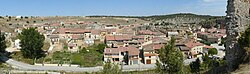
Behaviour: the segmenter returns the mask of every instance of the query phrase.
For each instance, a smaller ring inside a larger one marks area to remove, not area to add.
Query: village
[[[0,74],[250,74],[250,0],[157,0],[95,0],[2,0],[0,7]]]
[[[102,59],[102,64],[109,60],[113,63],[122,65],[155,64],[159,58],[158,56],[160,49],[164,48],[171,38],[177,39],[175,45],[177,49],[181,51],[184,57],[185,61],[185,65],[188,65],[196,59],[198,58],[202,58],[203,55],[208,54],[209,49],[215,49],[219,52],[217,54],[209,56],[210,58],[223,59],[225,54],[224,40],[226,36],[226,31],[223,27],[219,27],[205,28],[198,24],[197,26],[191,26],[186,23],[178,23],[183,26],[174,27],[176,25],[166,25],[168,26],[160,25],[155,24],[161,24],[161,22],[151,22],[145,21],[135,18],[123,18],[101,17],[81,17],[87,19],[118,19],[123,21],[123,23],[118,22],[114,23],[114,22],[111,23],[103,20],[99,21],[81,21],[68,19],[64,20],[54,21],[43,21],[39,22],[33,21],[33,23],[25,22],[24,21],[24,25],[11,23],[10,25],[14,30],[14,34],[6,32],[5,34],[10,37],[10,42],[12,46],[6,51],[13,52],[20,52],[20,40],[16,38],[11,38],[22,32],[22,29],[33,27],[39,32],[45,36],[45,45],[47,46],[44,51],[46,51],[47,55],[59,52],[69,52],[69,55],[77,52],[81,52],[83,48],[86,48],[93,45],[104,44],[106,45],[102,52],[101,56],[97,56]],[[73,64],[65,62],[63,63],[53,62],[55,63],[47,62],[34,63],[34,65],[49,66],[75,66],[80,67],[80,64]],[[15,17],[10,17],[13,19],[26,19],[21,16],[17,16]],[[217,23],[214,25],[225,25],[222,23]],[[83,50],[90,53],[91,50]],[[94,66],[102,66],[100,65],[91,65]],[[40,16],[35,18],[41,18]],[[78,58],[84,60],[86,59],[80,58]],[[0,32],[5,32],[4,30]]]

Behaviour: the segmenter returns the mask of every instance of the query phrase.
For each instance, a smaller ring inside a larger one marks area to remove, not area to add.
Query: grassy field
[[[16,60],[19,61],[30,64],[33,64],[33,60],[31,59],[25,58],[23,57],[21,52],[14,52],[16,53],[12,53],[10,56],[11,58]]]
[[[86,48],[81,49],[79,52],[73,52],[73,53],[65,51],[66,50],[62,51],[58,51],[48,55],[45,57],[37,60],[36,63],[40,63],[55,64],[74,64],[79,65],[83,67],[87,67],[102,66],[103,60],[103,49],[104,49],[106,45],[104,44],[95,44],[97,45],[93,45]]]

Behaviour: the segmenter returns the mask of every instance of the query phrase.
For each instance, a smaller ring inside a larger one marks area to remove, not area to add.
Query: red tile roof
[[[117,29],[101,29],[102,32],[116,32]]]
[[[158,50],[162,48],[163,46],[164,48],[164,44],[154,44],[153,47],[154,50]]]
[[[74,47],[78,45],[70,43],[69,43],[68,46],[70,47]]]
[[[80,39],[81,37],[81,35],[72,35],[72,37],[71,35],[72,39]]]
[[[226,34],[226,29],[219,29],[218,31],[221,33]]]
[[[158,56],[158,54],[154,53],[144,53],[145,58],[146,57],[151,56]]]
[[[155,37],[152,39],[153,43],[167,43],[168,42],[165,38],[159,37]]]
[[[144,43],[146,41],[144,40],[138,40],[139,43]]]
[[[105,54],[120,54],[118,53],[123,52],[128,51],[129,55],[139,55],[139,49],[135,47],[131,46],[127,47],[123,47],[115,48],[105,48],[104,51]]]
[[[211,28],[213,29],[208,29],[208,32],[214,32],[218,29],[215,28]]]
[[[53,34],[64,34],[68,33],[73,34],[83,34],[87,32],[92,32],[90,30],[86,30],[73,28],[59,28],[58,30],[57,28]]]
[[[109,41],[123,40],[132,40],[132,36],[128,35],[108,35],[110,36],[106,36],[106,40]]]
[[[143,30],[139,31],[139,34],[148,35],[152,35],[156,34],[156,33],[149,30]]]
[[[204,48],[208,48],[209,49],[214,48],[214,47],[206,45],[205,44]]]
[[[144,35],[140,35],[136,36],[133,36],[133,38],[138,39],[144,39]]]
[[[220,38],[226,35],[227,34],[216,34],[214,35],[218,38]]]
[[[201,43],[194,40],[190,40],[187,44],[185,44],[188,48],[192,48],[197,46],[201,46],[205,45]]]
[[[96,35],[102,34],[101,33],[101,31],[99,30],[91,30],[91,34]]]
[[[144,51],[154,51],[154,47],[153,49],[154,44],[152,43],[148,44],[143,46]]]

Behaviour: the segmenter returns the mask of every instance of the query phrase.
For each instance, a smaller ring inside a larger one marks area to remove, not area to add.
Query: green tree
[[[167,73],[171,74],[176,73],[183,73],[183,67],[184,69],[183,60],[183,56],[181,52],[179,51],[181,50],[176,49],[175,44],[175,39],[172,37],[170,41],[171,42],[168,42],[167,46],[166,44],[164,48],[160,49],[159,56],[159,60],[161,61],[157,61],[156,66],[156,71],[161,73],[163,74]]]
[[[215,55],[219,52],[218,51],[216,48],[212,48],[208,50],[208,54],[211,55]]]
[[[27,24],[29,24],[29,21],[26,21]]]
[[[97,51],[102,54],[103,54],[105,47],[107,47],[107,45],[102,43],[103,44],[98,44],[97,47],[98,50]]]
[[[242,45],[240,46],[244,48],[245,47],[250,47],[250,24],[249,27],[246,29],[244,33],[242,33],[240,38],[239,39],[239,44]]]
[[[211,68],[215,68],[220,66],[220,64],[218,60],[211,60],[210,64],[209,62],[209,67]]]
[[[199,73],[200,72],[200,68],[201,66],[199,58],[197,58],[196,61],[193,62],[189,65],[191,69],[192,74],[193,73]]]
[[[1,30],[0,32],[0,52],[3,53],[4,53],[7,46],[6,45],[5,37],[4,34],[1,33]]]
[[[204,69],[208,69],[209,65],[211,61],[211,60],[208,55],[209,54],[206,54],[202,56],[203,61]]]
[[[24,29],[23,28],[22,33],[19,34],[18,37],[21,41],[20,44],[22,45],[19,45],[23,48],[20,49],[22,53],[25,58],[35,59],[40,58],[44,56],[45,56],[45,54],[43,50],[42,49],[42,48],[44,44],[45,37],[41,34],[34,28],[27,28],[29,29]]]
[[[117,64],[113,64],[109,61],[107,61],[103,67],[102,74],[121,74],[122,70],[121,72],[121,68],[120,70],[119,67]]]
[[[129,54],[128,56],[129,52],[127,51],[126,50],[124,57],[123,56],[123,61],[127,66],[129,63]]]

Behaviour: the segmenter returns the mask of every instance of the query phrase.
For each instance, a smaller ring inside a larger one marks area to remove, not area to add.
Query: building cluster
[[[163,49],[168,42],[172,37],[176,37],[176,49],[181,51],[186,59],[191,59],[201,57],[203,55],[208,53],[208,50],[214,48],[220,52],[214,57],[224,58],[225,54],[224,49],[225,49],[223,40],[226,36],[225,29],[218,29],[214,28],[210,29],[202,28],[194,29],[188,28],[176,29],[174,28],[166,30],[164,29],[155,29],[144,27],[148,24],[131,24],[127,25],[119,24],[111,24],[94,22],[74,21],[66,21],[62,22],[56,22],[50,23],[36,24],[28,26],[24,26],[23,28],[32,27],[36,27],[39,32],[45,35],[46,40],[50,42],[50,47],[48,51],[60,51],[60,49],[66,49],[71,52],[78,52],[81,48],[100,43],[104,43],[108,46],[104,50],[104,61],[110,61],[114,63],[122,64],[126,65],[143,64],[155,64],[158,59],[159,59],[158,54],[159,56],[159,50]],[[15,32],[20,33],[22,28],[16,28]]]

